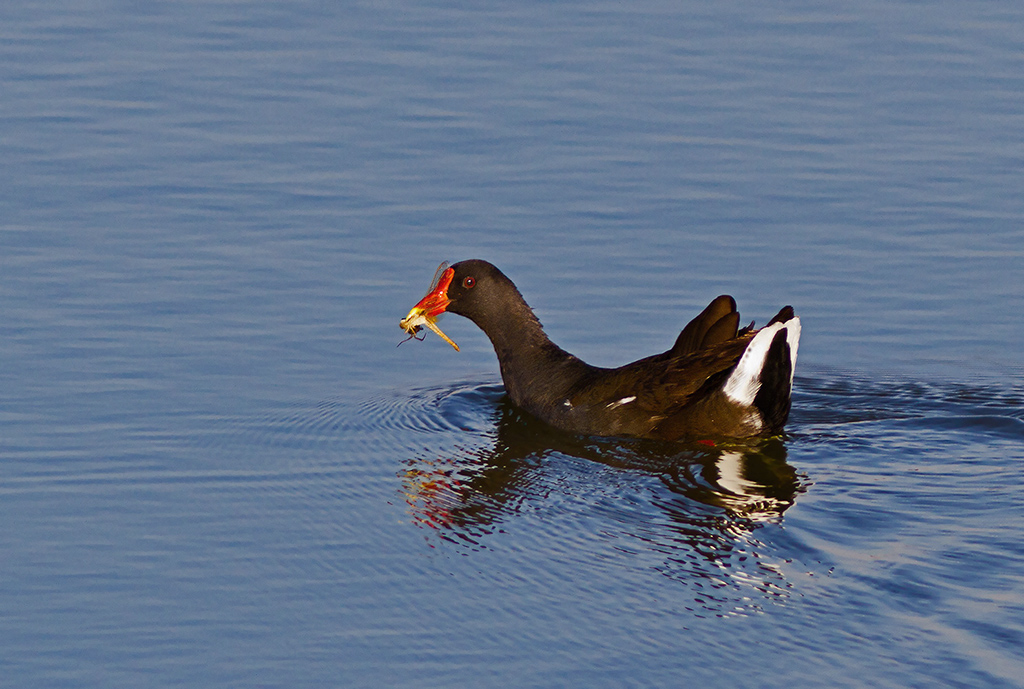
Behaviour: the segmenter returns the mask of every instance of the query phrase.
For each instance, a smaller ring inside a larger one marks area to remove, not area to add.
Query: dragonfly
[[[436,271],[427,294],[400,322],[400,327],[410,336],[400,342],[398,346],[411,339],[423,340],[426,336],[416,337],[424,326],[432,331],[459,352],[459,346],[440,330],[436,323],[448,302],[444,292],[452,278],[453,272],[449,267],[449,263],[446,261],[441,263]]]

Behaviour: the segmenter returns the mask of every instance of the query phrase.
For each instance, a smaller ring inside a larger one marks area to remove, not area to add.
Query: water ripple
[[[362,424],[391,432],[390,443],[407,449],[398,477],[411,521],[426,530],[432,547],[453,552],[528,548],[537,555],[578,558],[578,566],[594,575],[621,577],[623,571],[656,573],[693,589],[691,609],[710,614],[744,614],[785,598],[788,587],[777,566],[786,556],[754,534],[777,523],[808,483],[787,463],[785,444],[778,440],[721,447],[688,446],[621,439],[582,437],[557,431],[520,412],[507,401],[500,386],[466,384],[412,391],[404,397],[378,399],[361,405]]]
[[[1009,487],[1019,481],[1017,466],[991,463],[992,448],[1002,443],[1010,453],[1018,450],[1024,429],[1018,390],[814,376],[799,379],[790,437],[715,447],[580,436],[559,432],[520,412],[508,402],[500,385],[467,382],[392,392],[358,402],[331,400],[245,418],[211,418],[194,441],[203,447],[243,453],[248,445],[293,451],[273,455],[274,466],[250,467],[251,474],[203,472],[202,482],[241,482],[258,491],[320,506],[304,518],[331,542],[350,543],[368,521],[339,523],[330,505],[315,494],[373,505],[394,492],[409,524],[421,530],[432,553],[447,557],[488,555],[503,564],[483,577],[519,576],[539,586],[546,578],[541,563],[560,562],[596,588],[639,597],[650,588],[652,575],[686,592],[679,611],[698,617],[758,614],[804,597],[806,575],[836,576],[837,562],[850,569],[849,552],[896,524],[925,519],[933,529],[952,529],[947,503],[964,503],[963,515],[983,508],[971,497],[986,485],[1002,487],[988,494],[998,513],[1016,499]],[[916,589],[937,582],[938,572],[916,569],[910,553],[889,568],[847,572],[859,586],[890,597],[894,587],[910,602]],[[808,514],[817,515],[814,523],[787,527],[787,513],[808,490],[817,494]],[[340,566],[327,551],[319,564],[329,571]],[[823,499],[833,506],[825,514],[814,507]],[[161,474],[160,481],[190,479]],[[966,520],[955,528],[968,532]]]

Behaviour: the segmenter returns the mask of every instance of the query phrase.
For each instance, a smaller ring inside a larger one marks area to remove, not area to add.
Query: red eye
[[[462,286],[466,289],[469,289],[475,286],[475,278],[470,276],[466,276],[462,282]]]

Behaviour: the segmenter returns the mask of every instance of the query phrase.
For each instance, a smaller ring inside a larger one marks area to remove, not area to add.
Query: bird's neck
[[[521,300],[508,304],[498,320],[479,324],[494,346],[506,391],[516,405],[536,414],[541,407],[561,402],[572,388],[587,374],[591,367],[576,357],[566,352],[552,342],[545,333],[541,324],[527,304]]]

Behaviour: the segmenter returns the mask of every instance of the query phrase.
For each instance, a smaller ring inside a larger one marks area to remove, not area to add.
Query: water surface
[[[1017,687],[1024,672],[1024,549],[1022,545],[1024,203],[1021,199],[1024,17],[1016,4],[804,3],[767,7],[649,1],[638,3],[407,4],[177,3],[149,6],[12,3],[0,10],[0,149],[0,552],[0,673],[11,686],[664,686]],[[442,323],[462,353],[433,337],[401,346],[397,321],[423,293],[438,262],[473,257],[494,261],[516,282],[557,343],[595,365],[616,365],[668,348],[684,323],[718,293],[735,294],[744,318],[762,322],[790,302],[804,319],[793,414],[786,438],[710,448],[564,436],[526,417],[505,401],[490,343],[467,321],[451,315]]]

